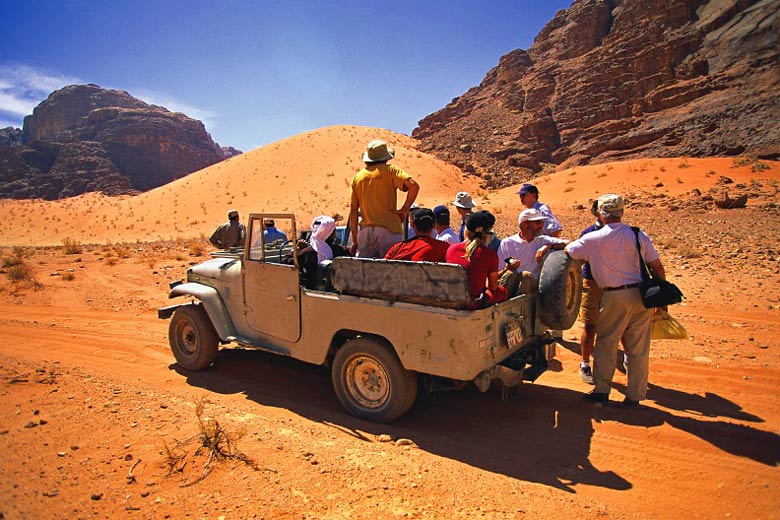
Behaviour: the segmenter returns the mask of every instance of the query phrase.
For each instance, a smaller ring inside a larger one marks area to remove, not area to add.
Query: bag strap
[[[635,226],[630,226],[635,235],[636,245],[640,263],[640,270],[643,282],[647,282],[651,279],[651,275],[649,274],[649,270],[642,256],[640,244],[639,240],[639,236],[640,228]]]

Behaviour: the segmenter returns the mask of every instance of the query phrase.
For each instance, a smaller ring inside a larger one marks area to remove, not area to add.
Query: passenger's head
[[[394,150],[388,146],[386,142],[382,140],[375,140],[368,143],[366,151],[363,155],[363,161],[368,164],[377,163],[385,163],[394,157]]]
[[[520,228],[520,233],[521,237],[529,242],[542,233],[546,217],[537,210],[528,208],[520,212],[518,219],[518,223]]]
[[[430,235],[434,225],[434,215],[433,211],[427,208],[418,208],[414,211],[413,218],[413,226],[418,235]]]
[[[624,207],[624,201],[621,195],[613,194],[606,194],[598,198],[598,210],[600,215],[604,222],[615,221],[620,221],[623,215]]]
[[[275,221],[272,219],[265,219],[264,222],[264,227],[267,228],[271,228],[275,227]]]
[[[237,210],[230,210],[228,213],[228,219],[231,221],[237,221],[239,218],[239,214]]]
[[[485,245],[491,241],[493,237],[493,233],[492,229],[495,222],[495,218],[489,211],[481,210],[468,216],[466,220],[466,230],[465,234],[469,243],[466,247],[466,258],[470,258],[473,252],[477,247],[481,243]]]
[[[538,200],[539,193],[538,189],[535,185],[528,183],[524,183],[518,193],[522,204],[528,208],[531,208]]]
[[[312,222],[312,231],[311,235],[312,239],[317,239],[323,241],[325,241],[335,232],[336,226],[335,220],[329,216],[321,215],[314,218]]]
[[[452,203],[456,208],[461,218],[465,220],[467,216],[471,214],[476,206],[471,197],[469,193],[465,192],[458,192],[455,197],[454,201]]]
[[[450,223],[450,213],[448,208],[443,205],[439,205],[434,208],[433,211],[436,226],[444,228],[449,227]]]

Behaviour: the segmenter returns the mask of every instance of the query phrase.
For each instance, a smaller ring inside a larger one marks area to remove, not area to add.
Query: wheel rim
[[[345,368],[346,389],[352,399],[363,407],[373,409],[381,408],[388,400],[390,395],[390,388],[389,377],[385,369],[379,361],[372,357],[365,355],[356,355],[349,360]]]
[[[197,352],[199,343],[199,338],[197,329],[188,321],[180,324],[177,336],[180,340],[178,341],[181,353],[188,357],[194,356]]]

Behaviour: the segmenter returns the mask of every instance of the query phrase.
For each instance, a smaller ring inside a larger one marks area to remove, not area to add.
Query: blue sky
[[[217,143],[247,150],[305,131],[338,123],[381,127],[409,135],[421,118],[445,106],[454,97],[479,84],[488,70],[509,50],[530,47],[536,34],[558,10],[569,7],[571,0],[470,0],[410,1],[339,0],[327,1],[73,0],[0,0],[0,127],[22,125],[22,119],[53,90],[73,83],[89,83],[127,91],[138,98],[201,119]]]

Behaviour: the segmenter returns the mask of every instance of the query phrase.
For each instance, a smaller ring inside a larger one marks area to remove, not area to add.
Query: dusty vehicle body
[[[523,379],[533,380],[547,368],[547,360],[555,355],[555,346],[545,329],[570,327],[578,310],[581,281],[577,265],[565,256],[564,266],[557,269],[555,295],[547,294],[566,315],[543,319],[544,312],[537,312],[544,297],[543,293],[522,295],[485,309],[467,310],[468,289],[465,270],[456,265],[361,259],[346,257],[337,258],[322,272],[308,274],[319,278],[318,289],[308,289],[302,284],[295,243],[264,244],[261,233],[263,217],[289,222],[289,236],[296,236],[294,215],[282,214],[251,214],[248,227],[246,248],[213,254],[214,258],[188,269],[186,283],[172,283],[170,297],[188,296],[196,300],[158,310],[160,319],[172,317],[168,337],[177,362],[187,370],[205,369],[216,359],[219,343],[265,350],[319,365],[331,366],[334,388],[340,401],[350,414],[380,422],[392,421],[413,406],[420,388],[429,389],[448,385],[458,387],[472,381],[484,392],[496,377],[509,387]]]

